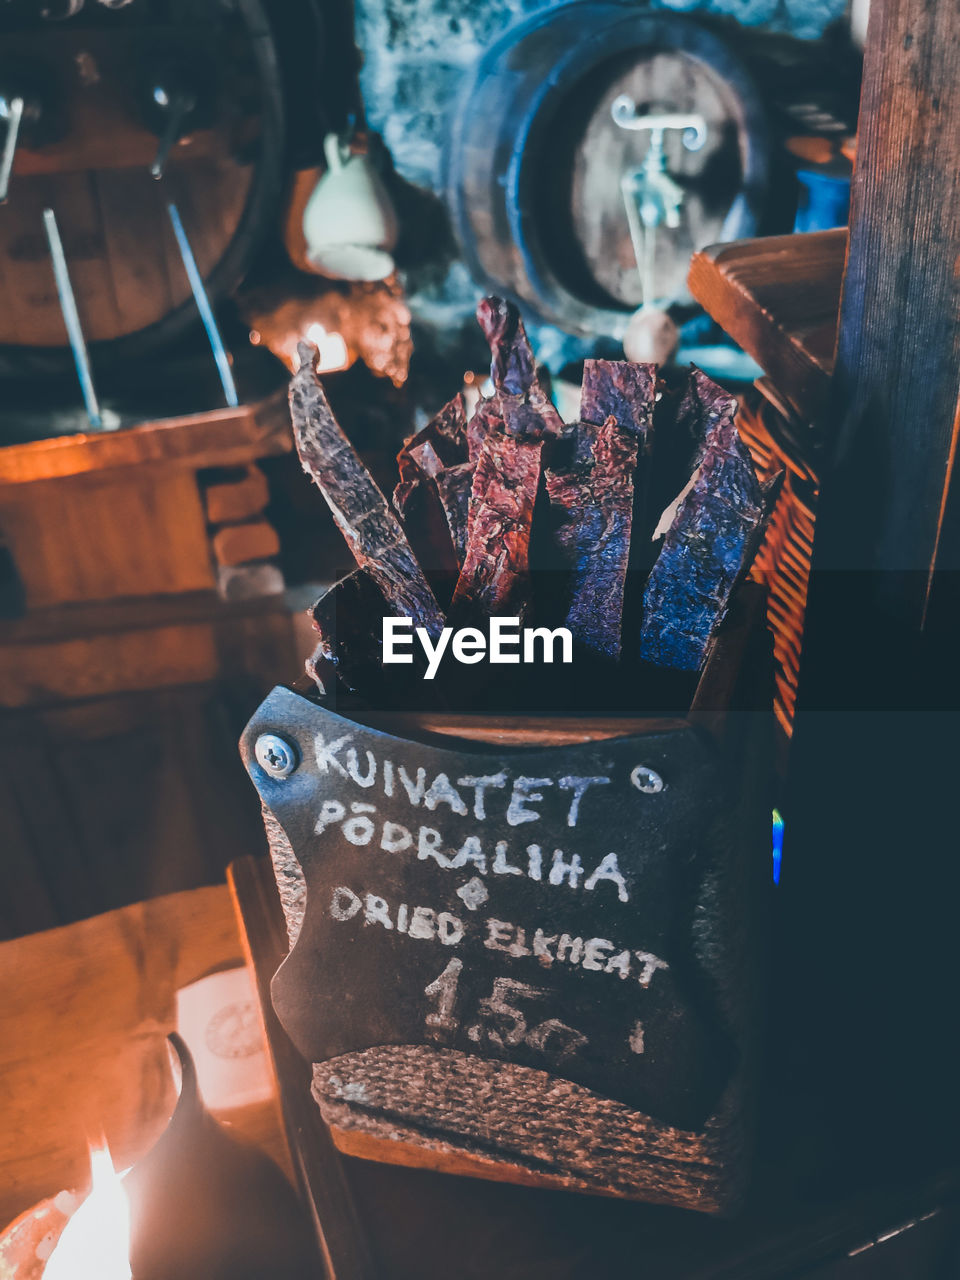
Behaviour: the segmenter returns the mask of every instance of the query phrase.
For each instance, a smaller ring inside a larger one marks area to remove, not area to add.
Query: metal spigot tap
[[[679,228],[684,191],[668,171],[663,142],[667,129],[683,130],[683,143],[687,150],[696,151],[704,145],[707,137],[707,125],[702,115],[695,113],[654,113],[638,116],[636,105],[628,95],[621,95],[612,103],[611,116],[618,126],[632,131],[649,130],[650,143],[640,166],[625,173],[620,181],[628,206],[632,200],[643,226],[648,229],[664,226],[670,228]]]

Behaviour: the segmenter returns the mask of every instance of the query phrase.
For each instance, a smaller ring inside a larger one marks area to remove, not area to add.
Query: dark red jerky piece
[[[656,365],[640,364],[625,361],[585,360],[582,382],[580,416],[582,422],[599,426],[612,416],[622,429],[633,432],[643,440],[643,451],[648,452],[652,443],[653,417],[656,388]]]
[[[731,592],[747,567],[747,558],[756,545],[755,533],[762,518],[763,498],[748,451],[741,441],[735,424],[736,399],[695,369],[679,417],[692,417],[700,427],[703,439],[695,481],[679,508],[648,579],[644,595],[640,658],[661,666],[692,671],[701,668],[711,637],[726,611]]]
[[[405,482],[417,483],[423,474],[434,476],[441,467],[457,465],[468,459],[465,406],[462,395],[458,394],[439,411],[423,429],[405,441],[397,457],[401,485]]]
[[[534,357],[518,310],[513,304],[496,297],[482,299],[477,309],[477,318],[491,348],[491,378],[494,388],[493,396],[479,405],[476,417],[480,417],[474,428],[475,452],[479,445],[479,438],[489,430],[493,419],[498,419],[503,430],[522,439],[533,439],[562,433],[564,424],[537,377]]]
[[[456,558],[458,569],[462,567],[466,553],[468,532],[469,506],[475,468],[473,462],[466,462],[456,466],[446,467],[434,477],[440,501],[444,511]]]
[[[467,545],[463,567],[455,589],[452,607],[458,617],[479,620],[492,615],[523,616],[528,601],[530,540],[534,507],[540,478],[542,443],[521,441],[493,432],[484,439],[473,480],[469,514]]]
[[[303,469],[319,487],[358,565],[367,571],[384,596],[389,609],[397,616],[408,616],[433,635],[438,635],[444,624],[442,612],[398,520],[334,418],[315,370],[316,348],[310,343],[299,343],[300,368],[291,381],[289,394],[294,436]]]
[[[563,562],[571,570],[565,623],[577,644],[599,656],[615,661],[620,657],[624,594],[630,551],[635,472],[638,456],[639,436],[623,429],[611,415],[601,426],[582,422],[576,429],[576,443],[572,465],[565,471],[546,470],[545,481],[552,512],[559,520],[554,537]]]
[[[475,412],[467,424],[467,435],[469,459],[472,464],[477,465],[485,438],[493,431],[502,430],[502,411],[501,400],[497,395],[488,399],[481,398]]]
[[[564,423],[549,398],[538,388],[531,392],[528,398],[524,400],[509,396],[501,396],[501,412],[503,428],[508,435],[524,440],[536,440],[548,437],[560,437],[564,431]]]
[[[455,577],[461,568],[469,492],[469,481],[462,499],[462,512],[455,504],[460,489],[464,487],[458,476],[453,482],[443,477],[446,470],[455,471],[468,463],[465,407],[462,396],[458,394],[419,432],[406,442],[397,459],[401,479],[393,493],[393,506],[401,518],[418,560],[429,571]]]
[[[462,394],[458,394],[438,412],[423,429],[408,440],[398,456],[398,463],[403,474],[404,461],[407,456],[413,455],[426,444],[430,445],[434,455],[441,466],[456,465],[467,460],[466,409]]]
[[[372,680],[375,689],[381,673],[381,618],[387,610],[387,605],[377,586],[365,572],[352,574],[326,591],[310,610],[313,626],[319,634],[318,646],[305,665],[307,673],[313,678],[322,692],[329,694],[336,683],[353,692],[361,690],[369,694]]]
[[[485,297],[477,306],[476,317],[491,349],[491,379],[496,391],[518,396],[526,395],[537,380],[534,357],[518,309],[511,303],[497,297]]]
[[[424,662],[415,648],[413,664],[385,668],[382,661],[382,618],[391,612],[379,589],[367,573],[355,571],[325,592],[312,608],[311,616],[320,641],[304,666],[320,691],[334,700],[343,692],[359,696],[370,706],[387,708],[407,705],[423,709],[430,692],[423,682]]]
[[[402,480],[395,488],[392,500],[417,560],[427,573],[439,598],[443,598],[441,583],[458,574],[461,563],[436,479],[422,472],[417,480]]]

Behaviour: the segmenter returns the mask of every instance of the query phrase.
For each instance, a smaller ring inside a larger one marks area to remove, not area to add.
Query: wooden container
[[[230,6],[201,3],[175,6],[146,0],[136,5],[75,5],[64,21],[55,21],[44,6],[5,6],[0,19],[0,97],[24,100],[24,121],[17,134],[8,199],[0,210],[0,274],[5,292],[18,303],[0,312],[0,367],[6,376],[69,374],[72,364],[44,231],[43,209],[55,211],[81,320],[95,367],[149,357],[197,323],[196,306],[170,224],[166,205],[177,205],[210,298],[226,296],[239,284],[278,210],[284,140],[284,110],[274,38],[259,0],[241,0]],[[159,161],[163,174],[150,173]]]
[[[512,29],[483,55],[453,117],[446,151],[447,200],[454,229],[474,277],[492,291],[520,299],[541,319],[585,336],[618,334],[643,298],[620,185],[621,174],[640,165],[650,143],[650,133],[623,131],[611,118],[611,103],[624,92],[645,111],[698,112],[708,125],[705,144],[695,152],[685,149],[678,131],[663,138],[668,167],[686,189],[680,227],[659,232],[654,273],[658,299],[687,299],[686,276],[691,253],[706,244],[754,233],[768,182],[765,115],[750,77],[732,49],[717,35],[683,15],[646,12],[606,0],[590,0],[547,10]]]
[[[242,754],[262,802],[292,949],[273,980],[273,1003],[287,1033],[314,1068],[313,1091],[339,1149],[352,1155],[516,1182],[620,1195],[716,1212],[736,1204],[747,1174],[756,1013],[755,908],[758,888],[770,874],[769,695],[766,634],[757,623],[758,591],[745,590],[715,644],[686,717],[667,720],[566,720],[401,714],[346,719],[316,699],[277,687],[254,715],[242,738]]]

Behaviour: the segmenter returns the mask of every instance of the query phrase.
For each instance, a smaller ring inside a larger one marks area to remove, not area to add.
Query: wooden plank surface
[[[847,233],[842,229],[748,240],[712,246],[693,255],[688,280],[692,295],[734,340],[760,364],[780,394],[786,397],[801,418],[815,417],[824,403],[832,371]]]
[[[81,475],[100,470],[148,465],[199,468],[241,465],[261,457],[289,452],[293,445],[284,389],[260,403],[147,423],[120,431],[63,436],[0,448],[0,494],[10,486]]]
[[[228,681],[251,677],[262,687],[286,677],[296,666],[293,619],[280,597],[273,597],[271,609],[252,609],[225,604],[212,594],[203,598],[204,608],[189,609],[179,618],[175,611],[120,609],[104,620],[103,628],[89,625],[89,613],[74,633],[66,629],[58,636],[51,633],[46,613],[69,624],[71,610],[42,611],[42,627],[10,623],[0,628],[0,707],[17,708],[144,690],[194,684],[217,679]],[[122,626],[123,617],[131,619],[128,627]]]
[[[0,493],[0,531],[14,558],[29,609],[110,598],[186,593],[215,587],[203,507],[195,475],[187,469],[156,471],[137,469],[118,482],[115,474],[101,471],[82,483],[67,479],[37,487],[20,486]]]
[[[150,688],[162,688],[214,680],[221,671],[213,624],[192,624],[114,634],[106,644],[99,638],[71,638],[45,645],[4,645],[0,673],[0,707],[17,708],[75,698],[95,697]]]
[[[243,961],[242,951],[226,886],[220,886],[171,895],[0,945],[0,1078],[0,1225],[43,1197],[83,1183],[88,1173],[87,1143],[104,1134],[119,1165],[129,1164],[144,1153],[162,1130],[174,1102],[164,1037],[175,1027],[175,991],[215,969]],[[278,1160],[286,1157],[274,1100],[228,1113],[235,1131],[254,1140]]]

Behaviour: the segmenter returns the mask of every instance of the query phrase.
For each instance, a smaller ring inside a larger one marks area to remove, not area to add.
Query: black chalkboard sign
[[[571,746],[523,749],[413,741],[353,722],[285,688],[276,688],[246,729],[241,749],[257,791],[286,833],[306,878],[307,904],[301,932],[273,982],[274,1005],[287,1032],[307,1061],[320,1062],[378,1045],[427,1045],[544,1070],[686,1131],[703,1128],[737,1064],[734,1038],[723,1019],[722,976],[711,965],[711,937],[703,917],[704,881],[729,859],[735,814],[715,741],[692,725]]]

